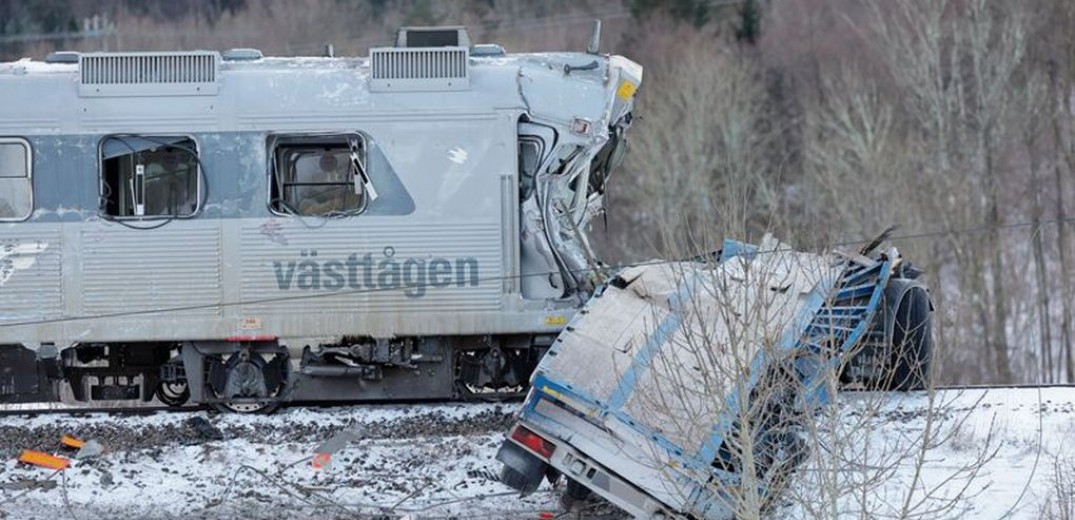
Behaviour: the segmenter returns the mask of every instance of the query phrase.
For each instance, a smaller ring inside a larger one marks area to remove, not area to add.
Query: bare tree
[[[801,421],[804,396],[796,375],[792,350],[786,349],[789,333],[804,306],[809,306],[806,294],[834,272],[825,256],[794,252],[788,245],[766,238],[755,254],[719,262],[690,262],[654,268],[634,281],[629,288],[644,298],[659,316],[675,315],[678,325],[642,373],[637,376],[644,392],[636,391],[623,409],[688,454],[712,452],[713,460],[704,468],[686,470],[696,482],[704,483],[717,505],[740,519],[760,519],[771,509],[805,454]],[[667,473],[668,493],[686,493],[674,469],[655,464],[655,469]],[[663,461],[661,445],[653,444],[654,452],[645,455],[651,461]],[[623,366],[621,375],[639,367]],[[649,327],[646,334],[652,335],[656,329]]]
[[[954,252],[961,294],[973,303],[980,329],[971,331],[975,336],[984,337],[993,361],[993,377],[1002,382],[1014,379],[1008,333],[1011,318],[1005,278],[1005,244],[1000,230],[1006,219],[1002,212],[1002,178],[999,158],[1008,138],[1011,94],[1026,60],[1026,22],[1018,5],[987,0],[973,0],[958,3],[941,0],[902,0],[885,5],[875,3],[873,27],[892,78],[899,87],[903,109],[910,117],[911,131],[921,134],[932,161],[925,173],[947,188],[942,193],[950,198],[964,196],[964,201],[951,200],[931,215],[950,229],[965,230],[981,227],[987,232],[985,241],[975,234],[963,232],[950,234],[947,243]]]
[[[1056,381],[1055,358],[1052,348],[1052,288],[1050,282],[1051,275],[1046,256],[1045,236],[1049,232],[1043,225],[1047,195],[1043,183],[1043,160],[1049,160],[1041,142],[1050,123],[1046,112],[1050,109],[1049,88],[1043,74],[1033,74],[1028,80],[1017,105],[1026,117],[1022,129],[1022,139],[1027,159],[1027,179],[1031,200],[1031,237],[1037,295],[1036,304],[1040,350],[1040,374],[1037,380],[1048,383]]]
[[[717,504],[737,519],[758,519],[790,507],[799,516],[815,518],[937,518],[965,513],[985,486],[979,478],[983,467],[996,455],[995,429],[969,434],[964,426],[968,415],[950,416],[944,412],[959,396],[937,394],[931,382],[926,391],[900,398],[887,393],[863,392],[819,408],[824,397],[835,399],[841,387],[842,365],[832,362],[846,337],[836,330],[810,333],[810,343],[821,346],[818,352],[789,348],[808,328],[800,318],[820,291],[827,294],[842,269],[830,256],[795,252],[790,246],[766,238],[755,253],[714,262],[695,261],[644,268],[630,274],[627,289],[646,302],[651,312],[627,331],[629,335],[662,345],[643,368],[633,364],[618,367],[618,375],[633,377],[638,388],[622,407],[639,425],[665,440],[644,445],[651,449],[641,455],[624,450],[625,456],[640,457],[665,475],[665,492],[687,503],[691,489],[682,487],[683,475],[704,485]],[[966,448],[976,452],[968,462],[936,467],[936,451],[972,434]],[[712,454],[712,462],[703,468],[665,463],[668,445],[686,454]],[[914,416],[903,418],[900,404],[904,399],[916,402]],[[643,341],[631,340],[628,348],[639,348]],[[657,327],[668,323],[674,317],[675,328]],[[899,418],[912,425],[898,426]]]
[[[1072,271],[1070,266],[1071,244],[1070,240],[1071,228],[1067,211],[1068,181],[1075,156],[1075,140],[1071,140],[1073,106],[1070,93],[1075,86],[1075,40],[1071,35],[1070,26],[1075,20],[1075,7],[1069,2],[1060,0],[1044,4],[1040,16],[1049,21],[1044,27],[1046,37],[1038,40],[1044,46],[1039,52],[1039,62],[1044,64],[1049,81],[1046,99],[1052,102],[1048,111],[1051,130],[1053,154],[1053,176],[1051,188],[1057,227],[1057,255],[1059,287],[1061,363],[1067,382],[1075,382],[1075,361],[1072,356],[1073,342],[1072,324],[1073,314],[1072,301],[1075,296],[1072,286]]]
[[[724,43],[711,32],[657,18],[642,27],[644,40],[634,45],[644,51],[636,58],[647,65],[645,92],[639,100],[638,115],[624,170],[611,189],[612,205],[622,204],[627,217],[626,233],[650,237],[649,255],[660,253],[678,256],[717,248],[724,234],[746,238],[780,217],[779,174],[774,166],[776,150],[771,149],[771,136],[776,122],[767,122],[767,101],[761,74],[753,60],[736,46]],[[695,233],[684,242],[674,235],[690,232]],[[674,245],[683,245],[683,251],[670,251]],[[713,234],[701,236],[702,229]]]
[[[1075,520],[1075,460],[1060,454],[1053,454],[1051,462],[1051,471],[1050,480],[1051,488],[1041,507],[1041,518],[1051,520]]]

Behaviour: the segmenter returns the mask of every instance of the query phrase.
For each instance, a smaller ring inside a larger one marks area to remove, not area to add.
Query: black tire
[[[929,381],[932,356],[932,342],[931,325],[932,305],[927,292],[922,287],[916,287],[909,290],[900,301],[896,310],[892,337],[891,370],[890,377],[883,383],[888,391],[902,391],[924,389]]]
[[[576,504],[587,501],[592,495],[592,491],[575,480],[567,478],[566,486],[560,497],[560,501],[561,505],[565,511],[570,511]]]
[[[534,492],[545,478],[549,468],[546,463],[510,440],[506,440],[497,452],[496,459],[503,464],[500,474],[500,482],[518,491],[523,495]]]
[[[592,492],[590,489],[573,479],[567,478],[564,494],[578,501],[586,500],[591,496]]]
[[[771,512],[780,506],[781,500],[786,500],[784,494],[794,478],[799,468],[809,455],[809,447],[798,432],[801,428],[792,428],[787,431],[773,432],[769,438],[767,450],[773,450],[766,454],[769,465],[764,468],[766,490],[762,506],[762,511]]]
[[[532,475],[527,475],[512,468],[505,464],[502,468],[500,474],[500,481],[506,485],[518,491],[524,495],[532,493],[537,490],[542,480],[542,475],[535,479]]]

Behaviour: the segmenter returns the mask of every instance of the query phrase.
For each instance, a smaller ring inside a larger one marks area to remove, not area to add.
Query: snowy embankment
[[[1075,510],[1075,409],[1075,387],[974,389],[885,394],[848,392],[818,421],[817,446],[790,491],[784,513],[791,518],[899,518],[931,520],[941,518],[1005,519],[1071,518]]]
[[[493,459],[515,405],[448,404],[440,405],[388,405],[284,410],[272,416],[217,415],[201,411],[118,417],[99,415],[0,416],[0,518],[339,518],[374,516],[429,518],[540,518],[544,512],[559,514],[558,498],[546,484],[538,493],[522,499],[494,480],[500,465]],[[1058,507],[1057,460],[1063,470],[1075,462],[1075,388],[1048,388],[1039,392],[1034,389],[999,389],[938,392],[932,403],[925,394],[846,393],[818,424],[816,449],[775,514],[795,518],[862,516],[875,517],[905,513],[909,517],[1038,518],[1050,507]],[[61,473],[16,463],[15,459],[22,448],[56,452],[63,433],[100,441],[108,450],[96,458],[75,461]],[[325,466],[315,469],[312,458],[319,445],[334,437],[346,440]],[[603,516],[617,516],[598,504],[592,511]]]

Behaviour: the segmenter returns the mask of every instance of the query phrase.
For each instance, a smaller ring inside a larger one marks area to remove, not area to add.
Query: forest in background
[[[1075,89],[1075,4],[1067,0],[1008,1],[1000,0],[559,0],[532,2],[501,0],[196,0],[174,1],[98,0],[0,0],[0,59],[40,58],[52,50],[148,50],[258,48],[271,55],[319,55],[331,43],[337,55],[366,55],[368,47],[389,44],[396,27],[407,25],[467,25],[475,42],[498,42],[511,52],[585,49],[592,18],[604,20],[602,51],[625,55],[646,67],[627,161],[610,184],[607,223],[597,222],[593,235],[608,262],[622,263],[658,257],[683,257],[718,248],[724,236],[756,242],[766,231],[806,250],[863,243],[895,224],[892,243],[925,272],[937,306],[935,329],[940,378],[947,383],[1075,382],[1072,348],[1075,306],[1072,227],[1075,154],[1072,97]]]

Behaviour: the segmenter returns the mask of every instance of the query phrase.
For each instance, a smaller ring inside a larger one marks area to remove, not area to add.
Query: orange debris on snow
[[[70,460],[65,458],[54,456],[47,453],[31,450],[23,450],[18,459],[19,462],[35,465],[51,469],[60,470],[70,467]]]

